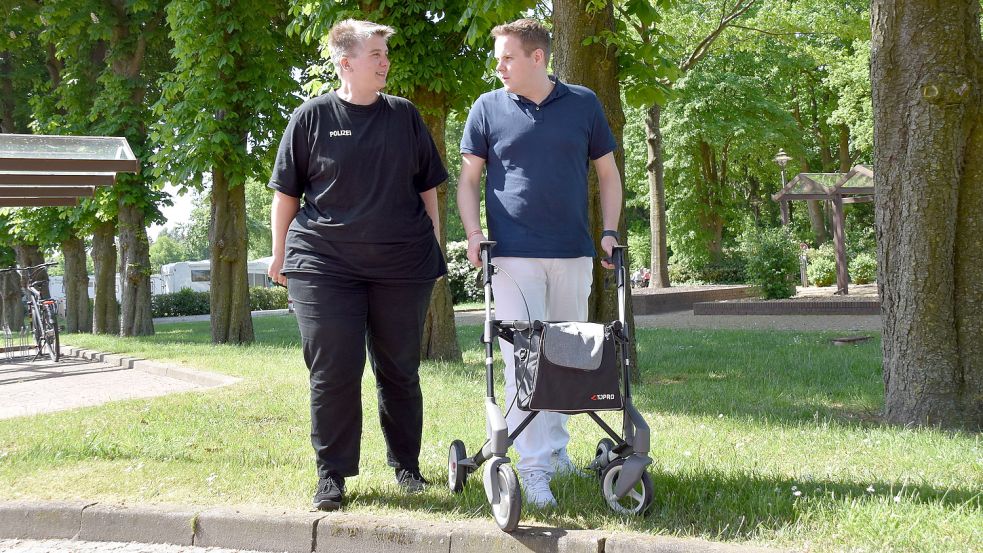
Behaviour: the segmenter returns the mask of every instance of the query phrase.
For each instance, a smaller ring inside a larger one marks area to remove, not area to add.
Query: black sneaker
[[[403,469],[399,468],[395,470],[396,482],[401,487],[408,493],[418,493],[423,491],[431,483],[422,476],[418,469]]]
[[[313,505],[319,510],[327,511],[332,510],[336,510],[340,508],[343,500],[344,490],[344,478],[330,473],[327,478],[320,478],[318,483],[316,492],[313,498]]]

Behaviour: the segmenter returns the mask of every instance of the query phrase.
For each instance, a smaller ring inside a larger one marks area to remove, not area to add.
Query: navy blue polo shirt
[[[521,96],[498,89],[480,96],[469,112],[461,143],[461,152],[485,158],[487,170],[485,196],[489,238],[498,242],[492,253],[497,256],[537,258],[572,258],[596,255],[589,228],[587,180],[590,160],[595,160],[615,150],[617,145],[596,95],[586,87],[565,84],[550,76],[556,85],[546,99],[538,105]]]

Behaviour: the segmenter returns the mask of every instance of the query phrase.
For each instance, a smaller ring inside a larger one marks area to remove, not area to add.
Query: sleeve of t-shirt
[[[591,160],[596,160],[617,149],[617,143],[608,123],[601,104],[595,95],[593,99],[595,106],[594,106],[589,145],[589,156]]]
[[[485,125],[482,101],[480,98],[472,107],[468,114],[461,141],[460,150],[462,154],[471,154],[486,159],[488,158],[488,137]]]
[[[292,197],[299,198],[308,187],[308,166],[310,151],[306,122],[299,108],[291,117],[279,145],[268,187]]]
[[[413,115],[416,120],[418,149],[419,155],[418,171],[414,178],[414,188],[421,193],[431,189],[448,179],[448,173],[444,166],[433,138],[418,112],[414,108]]]

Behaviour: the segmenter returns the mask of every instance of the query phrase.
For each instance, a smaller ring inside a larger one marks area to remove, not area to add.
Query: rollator
[[[480,244],[485,307],[484,329],[481,340],[485,347],[486,385],[485,410],[487,438],[476,454],[468,457],[463,441],[455,439],[450,445],[448,459],[448,486],[455,493],[462,492],[470,474],[481,469],[484,489],[496,523],[505,532],[515,531],[520,520],[522,501],[517,475],[507,454],[514,440],[541,411],[588,415],[608,435],[597,443],[594,460],[586,467],[599,478],[602,497],[612,510],[620,514],[644,515],[653,502],[653,483],[648,473],[650,438],[649,427],[631,401],[629,352],[632,338],[625,320],[628,276],[624,263],[627,246],[615,246],[612,256],[617,286],[618,319],[608,324],[527,320],[496,320],[491,317],[491,283],[494,272],[508,273],[492,265],[490,253],[496,242],[486,241]],[[493,343],[497,337],[514,344],[516,380],[515,407],[529,414],[510,434],[502,410],[497,403],[494,390],[495,376]],[[622,434],[618,434],[597,413],[602,411],[619,411],[623,413]]]

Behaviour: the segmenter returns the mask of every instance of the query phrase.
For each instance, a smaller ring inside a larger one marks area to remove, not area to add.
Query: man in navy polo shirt
[[[537,21],[525,19],[494,28],[496,69],[504,87],[480,96],[470,110],[461,144],[462,163],[457,202],[468,239],[468,258],[476,266],[480,266],[479,243],[486,239],[479,218],[480,181],[483,170],[487,171],[485,193],[487,221],[491,238],[498,243],[492,252],[496,265],[509,275],[496,274],[493,278],[496,318],[501,319],[586,321],[595,252],[588,219],[588,169],[592,161],[598,176],[604,230],[600,244],[609,257],[618,240],[617,228],[622,198],[621,178],[612,153],[618,147],[596,95],[586,87],[564,84],[546,72],[551,48],[549,32]],[[555,473],[575,471],[567,453],[566,415],[542,411],[515,441],[520,459],[517,464],[528,502],[540,508],[557,504],[548,484]],[[501,350],[506,363],[506,405],[511,405],[516,392],[512,345],[501,340]],[[513,407],[506,416],[510,429],[514,429],[526,416]]]

